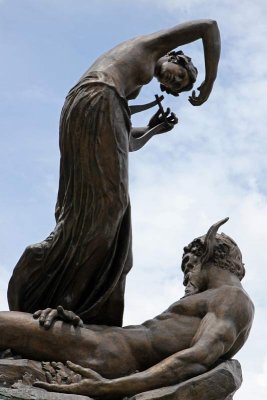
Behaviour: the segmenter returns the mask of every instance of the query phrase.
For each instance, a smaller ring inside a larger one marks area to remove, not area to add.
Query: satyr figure
[[[184,273],[185,296],[173,304],[164,312],[153,319],[147,321],[140,325],[121,328],[91,325],[76,328],[62,321],[55,321],[47,331],[31,314],[16,312],[0,312],[0,350],[10,348],[27,358],[49,361],[55,360],[64,363],[68,360],[67,367],[82,376],[81,382],[65,384],[37,382],[36,385],[46,389],[66,393],[80,394],[100,398],[121,398],[125,396],[175,384],[205,372],[221,361],[229,359],[234,356],[246,341],[252,324],[254,309],[251,301],[240,282],[245,272],[240,250],[234,241],[228,236],[217,233],[218,228],[228,220],[224,219],[213,225],[205,236],[196,239],[183,250],[182,269]]]
[[[60,123],[60,180],[55,214],[56,226],[52,233],[42,242],[27,247],[15,268],[9,284],[8,295],[10,310],[33,313],[40,310],[38,315],[50,323],[53,319],[62,317],[76,324],[81,324],[80,317],[86,323],[122,326],[125,279],[132,265],[130,201],[128,191],[128,152],[139,149],[156,133],[170,131],[177,122],[176,116],[169,110],[161,116],[158,112],[144,128],[132,128],[127,100],[136,98],[142,87],[156,77],[165,91],[176,96],[181,92],[191,89],[198,73],[188,56],[173,49],[199,39],[203,40],[206,73],[204,82],[200,85],[198,96],[194,90],[188,100],[195,106],[201,105],[209,98],[216,76],[220,53],[220,36],[216,22],[211,20],[201,20],[182,24],[156,33],[145,35],[123,42],[98,58],[70,91],[63,107]],[[62,308],[75,312],[78,317],[62,312]]]

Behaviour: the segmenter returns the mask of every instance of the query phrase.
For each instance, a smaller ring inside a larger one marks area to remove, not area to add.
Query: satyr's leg
[[[68,360],[87,367],[90,366],[89,359],[90,352],[94,353],[96,347],[98,343],[98,334],[88,329],[74,327],[58,320],[48,331],[40,326],[38,321],[34,319],[31,314],[16,312],[6,312],[4,311],[0,313],[0,350],[10,348],[24,357],[29,359],[47,361],[59,361],[64,362]]]

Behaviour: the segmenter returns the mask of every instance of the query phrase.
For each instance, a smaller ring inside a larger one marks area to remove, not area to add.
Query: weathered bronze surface
[[[191,89],[196,78],[197,71],[188,57],[180,52],[171,52],[175,47],[202,39],[204,47],[206,74],[205,79],[200,87],[198,96],[193,92],[189,99],[191,105],[199,106],[208,99],[216,77],[220,51],[220,36],[216,22],[211,20],[201,20],[182,24],[156,33],[145,35],[123,42],[98,58],[68,94],[62,111],[60,123],[60,147],[61,155],[59,188],[56,209],[56,226],[53,232],[42,242],[27,247],[15,268],[9,284],[8,295],[10,310],[32,313],[49,308],[54,310],[51,316],[52,320],[63,315],[55,309],[60,305],[78,315],[86,323],[90,323],[121,326],[124,306],[124,291],[126,275],[132,266],[130,202],[128,192],[128,152],[140,149],[153,135],[170,131],[177,122],[176,116],[168,110],[160,116],[160,112],[156,113],[147,126],[142,128],[131,128],[130,115],[127,100],[136,98],[142,87],[150,82],[154,76],[160,81],[162,90],[177,96],[180,92]]]
[[[48,390],[85,395],[100,398],[122,397],[176,384],[190,378],[204,373],[220,362],[232,358],[246,341],[252,324],[254,310],[252,303],[240,282],[245,273],[240,250],[234,241],[226,235],[217,233],[218,228],[228,220],[224,219],[213,225],[206,235],[196,239],[184,248],[182,267],[184,274],[185,296],[155,318],[140,325],[121,328],[94,325],[83,327],[74,327],[58,320],[47,330],[28,314],[19,312],[0,312],[0,328],[1,332],[0,349],[10,348],[24,357],[37,360],[67,362],[67,367],[51,363],[51,371],[48,375],[48,383],[39,381],[37,385]],[[68,379],[67,383],[58,384],[57,374],[62,368],[72,376],[74,372],[82,377],[80,381]]]
[[[160,315],[139,325],[122,328],[125,278],[132,265],[130,204],[128,192],[128,152],[139,150],[153,135],[170,131],[178,121],[177,116],[168,109],[164,111],[161,97],[145,105],[128,107],[127,100],[136,98],[142,87],[156,77],[165,93],[178,96],[181,91],[191,90],[196,79],[197,71],[190,58],[173,48],[202,38],[204,47],[206,75],[197,95],[194,90],[189,98],[191,104],[197,106],[205,102],[210,95],[216,76],[220,53],[220,36],[216,22],[209,19],[182,24],[172,28],[124,42],[98,58],[68,94],[62,111],[60,125],[60,146],[61,156],[59,189],[56,210],[56,228],[43,242],[27,247],[14,270],[8,289],[10,312],[0,312],[0,350],[6,358],[9,350],[25,359],[3,360],[0,364],[5,381],[11,384],[23,374],[21,382],[51,391],[103,399],[114,399],[132,396],[136,399],[151,399],[162,398],[195,400],[194,388],[198,387],[198,400],[229,400],[240,383],[240,375],[233,363],[226,363],[245,343],[251,327],[254,311],[252,303],[240,282],[245,273],[240,250],[232,238],[216,232],[227,218],[213,225],[206,235],[196,239],[185,248],[181,266],[184,274],[185,295]],[[159,108],[145,128],[131,128],[130,114],[149,108],[157,103]],[[225,391],[218,390],[216,398],[216,387],[223,383]]]

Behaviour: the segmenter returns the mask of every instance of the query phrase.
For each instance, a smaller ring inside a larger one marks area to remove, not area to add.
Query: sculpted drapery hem
[[[61,153],[59,190],[56,208],[56,228],[43,242],[27,247],[15,268],[9,284],[8,297],[11,310],[30,312],[49,307],[54,308],[60,305],[77,313],[85,322],[121,325],[122,321],[125,276],[132,266],[130,205],[128,191],[128,158],[130,122],[130,115],[126,100],[118,94],[110,77],[102,73],[92,73],[81,81],[69,92],[62,110],[60,125],[60,149]]]

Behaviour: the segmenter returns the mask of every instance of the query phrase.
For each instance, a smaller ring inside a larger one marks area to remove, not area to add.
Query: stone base
[[[46,378],[40,362],[26,359],[15,359],[9,358],[11,359],[0,359],[0,387],[9,387],[19,381],[23,381],[26,385],[30,385],[36,380],[46,381]]]
[[[124,400],[222,400],[232,400],[232,396],[240,386],[242,382],[242,377],[241,366],[237,360],[230,360],[222,363],[208,372],[186,381],[177,385],[158,389],[138,394],[131,397],[125,397]],[[36,400],[90,400],[90,398],[85,396],[48,392],[44,390],[30,386],[31,382],[36,379],[45,380],[44,374],[40,368],[40,363],[28,360],[0,360],[0,399],[9,400]],[[14,380],[20,381],[14,384]],[[8,387],[13,383],[12,387]]]
[[[141,393],[129,398],[128,400],[206,400],[231,400],[233,395],[240,388],[242,381],[242,373],[240,363],[236,360],[230,360],[220,364],[213,369],[203,374],[179,384],[172,386]]]
[[[4,388],[0,387],[0,399],[3,400],[94,400],[89,397],[71,394],[64,394],[46,391],[46,390],[24,385],[19,386],[16,388]]]

